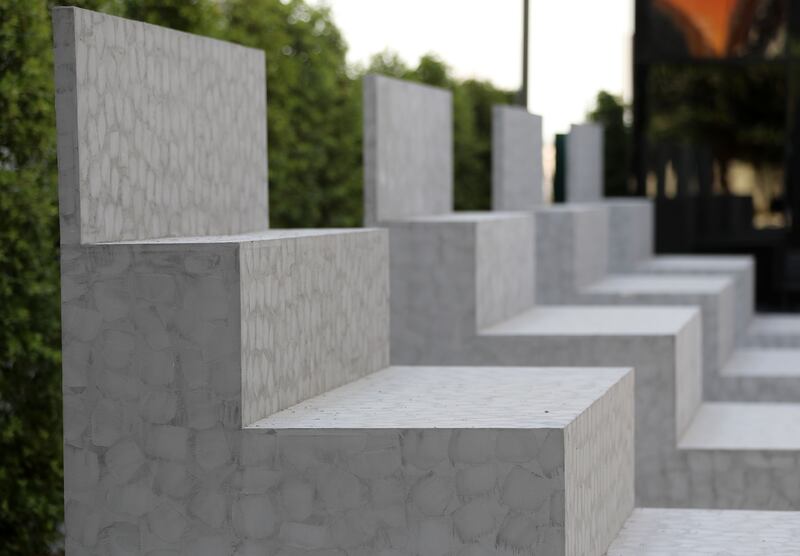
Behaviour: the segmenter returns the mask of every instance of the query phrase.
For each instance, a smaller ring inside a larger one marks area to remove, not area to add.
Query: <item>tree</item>
[[[269,0],[233,0],[227,4],[228,39],[264,50],[266,54],[268,91],[268,131],[270,186],[270,214],[273,226],[285,227],[356,226],[361,222],[361,86],[348,77],[345,57],[346,46],[327,9],[311,7],[301,0],[292,0],[286,3]]]
[[[59,351],[60,343],[57,246],[58,242],[55,178],[55,144],[50,25],[46,3],[21,0],[8,0],[0,4],[0,118],[0,303],[0,494],[0,554],[33,554],[45,552],[58,535],[57,528],[62,519],[60,366]]]
[[[630,126],[624,122],[627,108],[621,98],[601,90],[597,95],[595,108],[588,115],[588,120],[604,125],[604,188],[606,196],[623,196],[631,194],[630,179],[631,175],[632,139]]]

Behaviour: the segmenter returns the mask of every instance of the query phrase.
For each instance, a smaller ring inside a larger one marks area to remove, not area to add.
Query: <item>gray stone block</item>
[[[608,272],[608,214],[606,209],[600,205],[580,204],[582,205],[556,205],[537,209],[534,213],[534,220],[536,228],[535,246],[536,258],[536,285],[537,299],[544,303],[553,303],[574,301],[576,292],[604,278]]]
[[[800,515],[796,512],[738,511],[670,509],[642,509],[635,510],[608,551],[606,556],[633,556],[667,554],[724,554],[732,556],[748,556],[756,554],[778,554],[787,556],[795,553],[797,540],[800,530]]]
[[[755,262],[751,256],[727,256],[721,255],[695,256],[662,255],[654,257],[650,257],[638,263],[634,268],[634,272],[638,274],[673,274],[690,275],[694,274],[711,275],[721,275],[730,277],[734,281],[737,341],[743,341],[754,315],[755,299]]]
[[[639,198],[624,199],[620,198],[604,198],[600,204],[606,208],[609,214],[608,224],[609,228],[608,232],[609,242],[608,252],[609,256],[609,267],[613,269],[616,274],[635,270],[637,265],[652,258],[654,250],[654,207],[651,200]]]
[[[532,237],[533,225],[530,215],[525,213],[455,213],[449,215],[426,217],[390,224],[391,312],[392,362],[414,362],[413,353],[420,351],[458,352],[463,338],[473,335],[475,330],[494,324],[532,306],[534,302]]]
[[[603,197],[604,167],[603,161],[604,139],[604,128],[598,124],[585,123],[572,125],[566,139],[566,198],[568,202],[594,202],[601,201]]]
[[[542,139],[542,118],[520,107],[495,105],[492,110],[492,209],[502,211],[527,210],[542,204],[543,192]]]
[[[669,305],[696,306],[700,308],[702,317],[703,361],[706,388],[711,388],[711,383],[734,349],[735,343],[735,292],[733,282],[730,278],[723,276],[652,276],[632,275],[611,276],[580,290],[575,299],[581,303],[606,305],[613,304],[640,305]]]
[[[109,379],[122,398],[135,399],[145,393],[137,385],[142,381],[159,385],[181,381],[188,389],[216,387],[219,392],[241,396],[241,404],[231,416],[247,424],[388,365],[388,242],[384,230],[323,231],[266,231],[242,236],[183,238],[179,240],[116,243],[65,249],[62,269],[64,279],[87,286],[84,295],[64,302],[64,393]],[[165,416],[159,422],[171,421],[175,415],[174,400],[158,399],[147,405],[149,414]],[[199,410],[186,419],[205,421],[208,415]]]
[[[59,87],[59,139],[62,251],[65,547],[67,554],[193,554],[413,553],[426,554],[509,552],[571,554],[604,552],[633,507],[633,374],[629,369],[389,368],[388,233],[380,230],[250,230],[265,223],[249,217],[266,211],[266,163],[262,198],[249,181],[212,185],[189,163],[186,175],[173,176],[172,157],[201,160],[214,177],[237,178],[237,171],[249,172],[249,151],[237,153],[241,145],[219,145],[210,153],[205,131],[222,141],[241,115],[222,112],[199,124],[218,92],[218,78],[248,119],[239,138],[257,153],[266,147],[257,131],[266,112],[250,111],[263,88],[263,55],[226,44],[75,9],[57,9],[54,16]],[[491,325],[533,301],[532,221],[528,215],[484,215],[476,226],[471,217],[450,216],[442,242],[466,234],[466,250],[474,250],[473,302],[466,307],[472,328]],[[115,184],[113,176],[97,191],[79,181],[86,157],[104,166],[108,122],[121,130],[113,141],[143,141],[153,148],[127,158],[144,167],[145,182]],[[132,85],[130,75],[115,76],[129,88],[117,91],[114,72],[147,72]],[[240,70],[252,70],[253,90],[241,91]],[[523,238],[521,257],[509,251],[508,237]],[[121,101],[122,120],[103,119],[103,110],[117,110]],[[183,126],[209,125],[172,141]],[[100,106],[99,119],[82,125],[95,106]],[[247,215],[237,212],[237,202],[250,203]],[[133,112],[124,111],[130,93]]]
[[[744,347],[736,350],[720,371],[719,376],[705,396],[710,400],[760,402],[789,402],[800,403],[800,350],[793,348],[762,348]]]
[[[66,245],[175,236],[233,234],[268,228],[266,141],[266,102],[264,53],[258,50],[75,8],[54,8],[53,13],[61,242]]]
[[[408,82],[379,75],[367,75],[364,79],[364,216],[365,226],[402,218],[447,213],[453,209],[452,94],[442,89]]]

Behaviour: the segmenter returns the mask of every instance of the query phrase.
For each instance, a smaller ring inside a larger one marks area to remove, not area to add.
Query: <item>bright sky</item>
[[[386,49],[395,50],[409,65],[415,65],[422,54],[434,52],[449,64],[457,76],[487,79],[504,88],[518,89],[521,78],[522,0],[313,0],[330,6],[336,23],[342,31],[349,46],[348,61],[365,65],[371,56]],[[544,116],[544,140],[551,143],[554,133],[567,131],[571,123],[583,121],[599,90],[604,89],[630,98],[630,66],[634,0],[530,0],[529,109]]]

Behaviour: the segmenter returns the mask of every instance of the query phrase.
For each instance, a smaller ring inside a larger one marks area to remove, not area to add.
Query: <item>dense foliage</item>
[[[46,554],[58,540],[62,518],[60,360],[57,200],[51,38],[49,11],[53,0],[0,0],[0,155],[0,540],[0,555]],[[195,33],[227,39],[265,50],[267,59],[270,214],[273,227],[356,226],[361,223],[361,71],[346,66],[346,45],[326,8],[312,7],[301,0],[85,0],[64,2]],[[449,88],[454,94],[455,202],[458,209],[484,209],[489,208],[491,104],[511,101],[511,93],[500,91],[485,81],[457,81],[443,62],[428,55],[412,70],[390,53],[375,58],[369,69]]]
[[[681,143],[708,147],[721,168],[720,177],[723,190],[728,191],[727,168],[734,159],[752,164],[756,168],[780,168],[784,160],[786,145],[786,129],[789,83],[785,64],[766,62],[740,65],[655,65],[650,68],[648,87],[649,119],[647,133],[651,143]]]
[[[605,91],[600,91],[596,98],[596,105],[588,114],[588,120],[604,125],[604,191],[606,196],[623,196],[632,194],[635,188],[631,173],[632,153],[632,133],[630,125],[626,123],[626,107],[621,97],[613,95]]]

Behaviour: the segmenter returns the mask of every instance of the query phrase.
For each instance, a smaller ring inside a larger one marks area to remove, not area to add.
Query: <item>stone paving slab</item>
[[[793,556],[800,552],[800,512],[666,509],[650,508],[636,508],[617,538],[607,552],[607,556],[743,556],[770,555]]]

